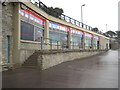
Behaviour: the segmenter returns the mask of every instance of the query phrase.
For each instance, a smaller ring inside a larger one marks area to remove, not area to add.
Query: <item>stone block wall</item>
[[[21,42],[21,43],[20,47],[21,45],[20,49],[33,50],[41,50],[41,46],[40,43],[31,43],[25,42]]]
[[[119,43],[116,41],[112,41],[110,42],[111,48],[111,49],[115,50],[119,48]]]
[[[81,51],[77,52],[79,51],[75,52],[76,51],[72,52],[61,52],[49,53],[39,54],[38,61],[38,65],[41,65],[42,70],[46,69],[59,64],[64,62],[71,61],[76,59],[80,59],[91,56],[104,52],[105,51]]]
[[[36,51],[32,50],[20,50],[20,62],[18,62],[22,65],[25,61],[26,60]]]
[[[0,2],[0,63],[2,60],[2,4]]]
[[[13,19],[14,19],[13,15],[14,11],[13,13],[13,7],[12,3],[7,2],[7,5],[6,6],[2,6],[2,61],[5,62],[6,62],[6,37],[8,34],[9,38],[9,56],[8,59],[9,57],[9,62],[12,62],[12,57],[13,43]]]

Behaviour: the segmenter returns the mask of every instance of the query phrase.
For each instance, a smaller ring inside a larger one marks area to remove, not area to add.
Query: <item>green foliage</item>
[[[92,29],[92,31],[97,32],[99,32],[99,29],[96,27]]]
[[[110,36],[106,33],[103,33],[104,36],[108,37]]]
[[[120,31],[116,31],[117,36],[120,37]]]
[[[120,42],[120,31],[116,31],[117,36],[114,38]]]
[[[54,16],[55,17],[59,18],[62,14],[64,12],[62,8],[54,7],[56,8],[50,7],[48,7],[41,2],[39,4],[39,8],[40,8],[50,15]],[[35,2],[35,4],[36,4],[36,3]]]
[[[54,8],[52,7],[48,7],[49,13],[47,13],[55,17],[59,18],[62,14],[64,12],[62,8],[57,8],[59,7]]]
[[[112,38],[116,36],[117,35],[116,32],[109,30],[111,31],[107,31],[105,34],[110,37]]]

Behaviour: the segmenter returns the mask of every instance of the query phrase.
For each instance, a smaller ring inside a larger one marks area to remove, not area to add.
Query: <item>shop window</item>
[[[34,41],[34,26],[28,23],[21,21],[21,39],[23,40],[27,40]]]
[[[58,32],[56,32],[50,31],[49,36],[49,37],[52,41],[52,43],[58,43],[56,42],[60,40],[60,36]]]
[[[37,27],[35,27],[35,41],[41,42],[39,41],[41,41],[41,37],[43,37],[43,30]]]

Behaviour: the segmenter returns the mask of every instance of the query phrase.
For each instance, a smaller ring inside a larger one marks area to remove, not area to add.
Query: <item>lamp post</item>
[[[106,23],[106,33],[107,31],[107,27],[108,25]]]
[[[81,21],[83,24],[83,16],[82,7],[86,5],[84,4],[82,5],[81,6]]]

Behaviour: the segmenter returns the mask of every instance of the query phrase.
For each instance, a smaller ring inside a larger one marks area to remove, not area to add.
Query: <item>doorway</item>
[[[97,49],[99,49],[99,41],[97,41]]]
[[[6,38],[6,63],[9,63],[9,57],[10,45],[10,36],[7,35]]]

